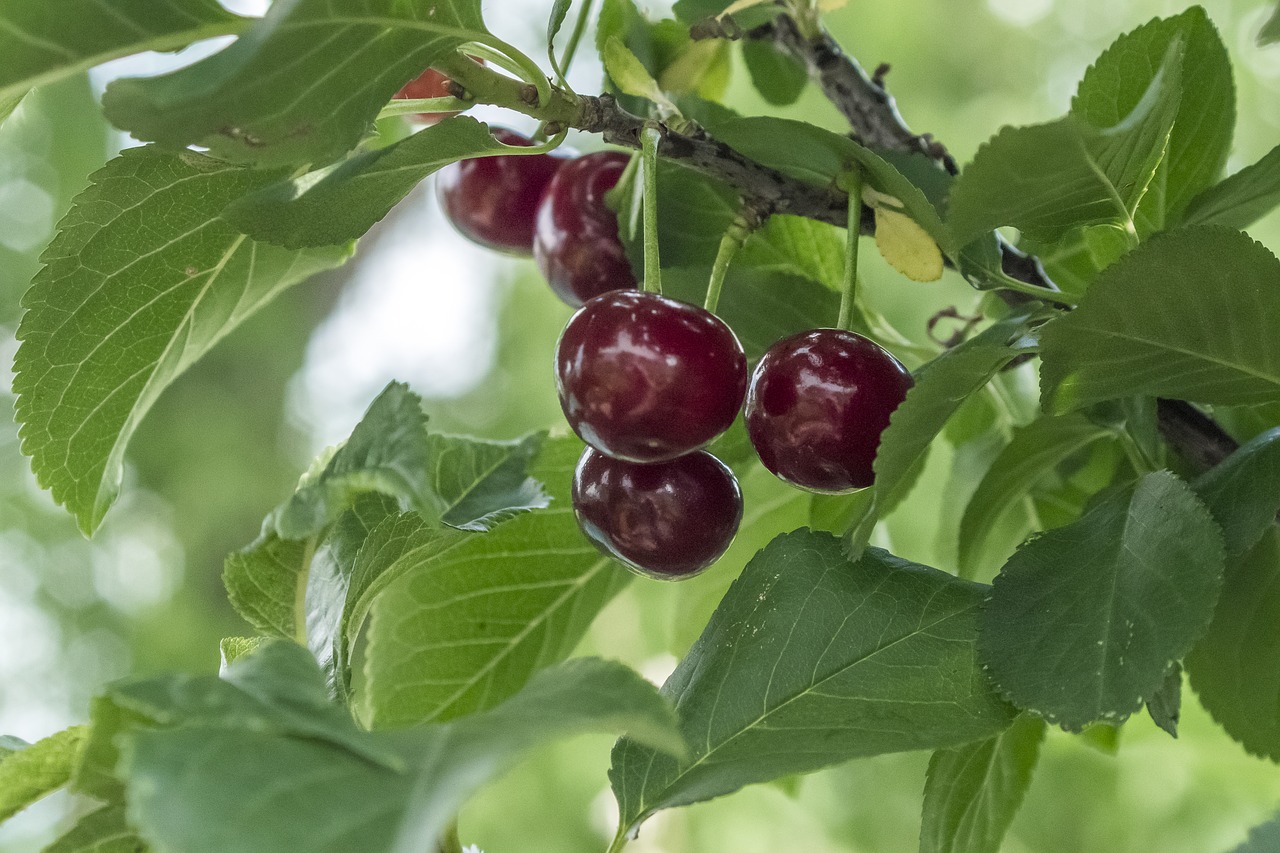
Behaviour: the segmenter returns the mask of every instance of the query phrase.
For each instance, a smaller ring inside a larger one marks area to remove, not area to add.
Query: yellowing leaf
[[[904,214],[881,207],[875,207],[876,243],[881,254],[895,269],[914,281],[929,282],[938,280],[943,274],[943,256],[939,247],[921,226]]]

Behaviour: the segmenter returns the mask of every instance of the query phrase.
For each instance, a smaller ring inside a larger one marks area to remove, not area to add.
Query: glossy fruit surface
[[[602,151],[585,155],[564,165],[548,185],[538,211],[533,250],[539,269],[557,295],[567,303],[576,307],[609,290],[637,287],[637,283],[619,237],[616,214],[605,204],[605,195],[615,186],[630,160],[629,156],[620,152]]]
[[[913,383],[910,372],[893,356],[873,342],[855,333],[833,329],[817,329],[783,339],[768,350],[755,369],[746,401],[745,417],[748,434],[764,465],[782,479],[800,487],[821,492],[845,492],[873,484],[873,464],[882,433]]]
[[[501,155],[465,160],[448,166],[438,172],[437,187],[443,210],[454,227],[471,240],[494,250],[527,256],[532,253],[535,222],[541,196],[559,168],[567,161],[567,155],[557,152],[552,154],[505,156]],[[495,128],[492,135],[499,141],[510,146],[532,146],[531,139],[511,130]]]
[[[712,455],[702,450],[667,462],[644,464],[614,459],[588,447],[579,460],[573,483],[572,499],[576,517],[585,534],[606,553],[646,576],[662,579],[681,579],[693,576],[712,564],[730,545],[741,521],[743,506],[740,488],[732,472]]]
[[[556,378],[562,408],[571,427],[584,441],[610,456],[640,462],[666,461],[704,446],[730,426],[742,404],[747,382],[746,358],[732,329],[702,308],[635,289],[608,292],[587,302],[567,323],[556,349]]]

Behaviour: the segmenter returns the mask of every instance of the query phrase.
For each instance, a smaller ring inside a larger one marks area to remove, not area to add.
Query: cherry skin
[[[445,97],[450,95],[449,87],[450,81],[444,74],[432,68],[428,68],[417,78],[405,84],[393,98],[398,99],[420,99]],[[419,122],[426,124],[433,124],[443,119],[458,114],[454,112],[440,112],[438,113],[419,113],[414,116]]]
[[[619,237],[616,214],[605,204],[605,194],[616,185],[631,158],[622,152],[603,151],[585,155],[564,165],[548,185],[539,206],[533,248],[536,263],[555,293],[568,304],[577,307],[594,297],[611,290],[637,287],[636,281]]]
[[[514,156],[498,155],[461,161],[447,166],[438,173],[437,188],[445,215],[459,232],[476,243],[498,251],[527,256],[532,254],[534,230],[539,199],[557,171],[567,160],[567,155],[555,151],[549,154]],[[491,132],[498,141],[511,146],[532,146],[530,139],[512,130],[497,128]]]
[[[870,486],[874,480],[873,465],[882,432],[888,426],[890,417],[914,383],[910,372],[889,353],[862,335],[834,329],[817,329],[786,338],[769,349],[755,368],[746,402],[745,419],[749,436],[764,466],[783,480],[812,491],[838,493]]]
[[[580,527],[598,548],[641,574],[658,579],[678,580],[694,576],[715,562],[731,544],[743,514],[742,495],[736,479],[727,467],[710,453],[700,451],[663,463],[643,464],[614,459],[588,447],[578,462],[573,482],[572,502]]]
[[[740,343],[726,323],[699,307],[638,290],[614,290],[591,299],[571,317],[556,347],[556,377],[561,405],[570,426],[587,443],[612,457],[638,462],[666,461],[703,447],[731,425],[744,400],[747,378],[746,360]]]

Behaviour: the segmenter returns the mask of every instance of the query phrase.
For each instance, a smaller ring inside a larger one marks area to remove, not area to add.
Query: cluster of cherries
[[[764,465],[781,479],[814,492],[839,493],[870,486],[879,438],[912,383],[911,375],[891,354],[861,335],[837,329],[816,329],[787,338],[770,347],[749,379],[744,350],[729,325],[702,308],[638,289],[618,235],[617,217],[605,202],[605,194],[616,185],[630,158],[621,152],[605,151],[577,157],[560,153],[479,158],[459,162],[439,172],[438,189],[447,218],[469,239],[499,251],[532,256],[557,295],[578,309],[561,334],[554,363],[560,402],[570,426],[588,445],[577,466],[572,493],[574,511],[584,532],[601,549],[644,575],[666,579],[688,578],[712,564],[731,544],[744,512],[741,491],[730,468],[704,449],[743,412],[749,437]],[[497,129],[494,137],[507,145],[530,146],[533,141],[513,131]]]

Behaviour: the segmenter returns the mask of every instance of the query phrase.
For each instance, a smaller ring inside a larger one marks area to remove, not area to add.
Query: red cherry
[[[514,156],[497,155],[460,161],[441,169],[437,178],[437,186],[443,210],[454,227],[471,240],[494,250],[527,256],[532,253],[534,230],[539,199],[556,172],[567,160],[568,154],[554,152],[550,154]],[[532,146],[531,139],[511,130],[496,128],[491,132],[498,141],[511,146]]]
[[[450,93],[449,88],[450,80],[442,73],[429,67],[417,78],[406,84],[393,98],[398,99],[417,99],[447,97]],[[458,114],[454,112],[439,112],[437,113],[420,113],[413,115],[418,121],[427,124],[433,124],[443,119]]]
[[[699,307],[638,290],[616,290],[591,299],[570,319],[556,347],[556,378],[561,404],[569,424],[583,440],[609,456],[639,462],[666,461],[702,447],[731,426],[744,398],[747,380],[746,359],[736,336],[723,321]]]
[[[585,155],[563,166],[549,184],[540,203],[534,240],[534,256],[540,270],[558,296],[574,308],[607,291],[638,286],[620,240],[616,214],[605,204],[605,194],[616,185],[631,158],[622,152],[602,151]]]
[[[890,417],[914,383],[910,372],[888,352],[861,335],[836,329],[816,329],[787,338],[770,347],[755,369],[746,401],[745,417],[748,433],[765,467],[782,479],[811,491],[839,493],[870,486],[874,479],[873,464],[882,433],[889,423]]]
[[[592,543],[637,572],[653,578],[675,580],[694,576],[715,562],[730,545],[741,521],[743,506],[740,488],[732,472],[712,455],[701,450],[663,463],[643,464],[614,459],[588,447],[580,458],[573,482],[572,501],[579,524]]]

